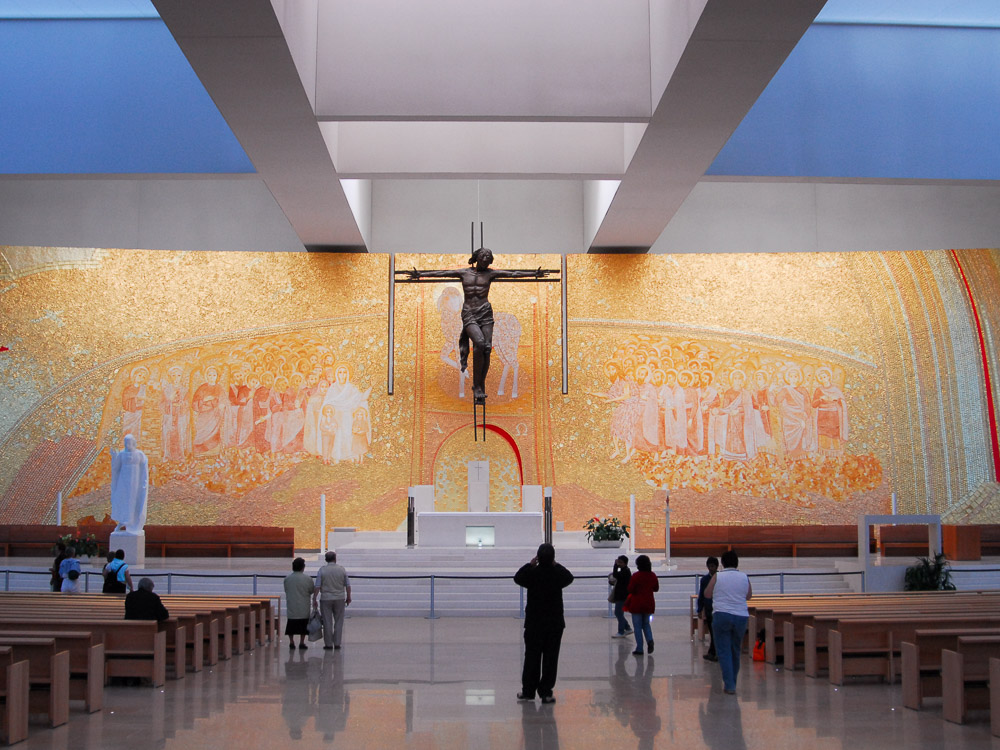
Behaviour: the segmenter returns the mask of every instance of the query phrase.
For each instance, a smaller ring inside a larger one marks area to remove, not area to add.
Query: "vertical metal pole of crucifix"
[[[562,395],[568,395],[568,374],[569,370],[568,359],[568,323],[567,300],[567,262],[565,254],[562,254],[560,265],[561,338],[562,378]]]
[[[387,378],[387,395],[393,395],[394,385],[394,315],[395,285],[395,254],[390,252],[389,257],[388,321],[387,325],[388,349]]]

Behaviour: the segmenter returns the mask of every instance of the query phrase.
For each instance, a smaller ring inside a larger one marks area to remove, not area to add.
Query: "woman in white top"
[[[722,570],[715,575],[706,588],[705,596],[712,599],[713,613],[713,636],[726,694],[735,694],[743,639],[746,632],[748,617],[747,601],[752,597],[752,588],[748,577],[738,570],[738,557],[735,551],[729,550],[721,556]]]

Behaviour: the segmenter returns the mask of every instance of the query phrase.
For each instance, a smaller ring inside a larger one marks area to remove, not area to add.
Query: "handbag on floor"
[[[314,642],[323,638],[323,625],[322,618],[318,609],[313,607],[307,625],[308,640]]]

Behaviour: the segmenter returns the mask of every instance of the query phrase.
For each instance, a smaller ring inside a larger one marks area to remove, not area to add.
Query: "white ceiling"
[[[357,196],[400,194],[387,188],[395,180],[452,181],[455,193],[482,195],[480,180],[496,181],[491,192],[522,189],[524,180],[539,180],[539,189],[564,197],[563,183],[575,183],[584,203],[578,218],[582,249],[648,251],[824,4],[822,0],[426,0],[212,0],[153,0],[155,7],[240,142],[293,229],[307,248],[370,249],[381,217]],[[341,179],[351,179],[352,201],[346,195]]]

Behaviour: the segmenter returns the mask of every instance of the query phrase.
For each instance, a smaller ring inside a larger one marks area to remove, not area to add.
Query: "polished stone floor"
[[[702,660],[699,646],[689,640],[686,618],[674,616],[654,619],[655,655],[632,657],[632,639],[611,639],[612,621],[597,617],[570,618],[563,642],[555,705],[517,702],[522,653],[520,622],[512,618],[348,618],[343,650],[327,652],[315,643],[306,651],[289,651],[285,639],[158,689],[143,687],[107,687],[104,711],[89,715],[74,709],[69,724],[54,730],[33,723],[29,739],[19,747],[83,750],[102,748],[342,748],[638,748],[797,749],[992,748],[988,722],[981,717],[966,726],[948,724],[935,707],[919,713],[902,708],[899,685],[856,682],[842,688],[745,659],[736,698],[723,694],[717,665]]]

